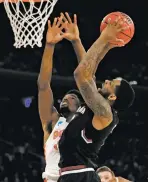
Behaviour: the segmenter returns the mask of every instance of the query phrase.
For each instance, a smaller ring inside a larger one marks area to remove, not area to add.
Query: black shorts
[[[101,182],[100,178],[99,177],[96,173],[95,171],[86,171],[88,172],[74,173],[70,174],[66,174],[61,176],[60,177],[58,180],[58,182]]]

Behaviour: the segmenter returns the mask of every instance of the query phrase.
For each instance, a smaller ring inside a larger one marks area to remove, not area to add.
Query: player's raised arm
[[[121,19],[117,19],[117,21],[116,22],[112,24],[108,24],[108,25],[97,40],[96,41],[91,47],[86,54],[83,59],[78,66],[74,73],[74,76],[78,87],[83,97],[83,98],[88,106],[94,113],[97,119],[103,121],[104,123],[108,123],[112,121],[112,115],[111,108],[109,104],[105,98],[99,93],[98,92],[96,85],[93,79],[93,75],[94,71],[96,68],[96,64],[99,64],[106,54],[112,47],[109,43],[110,40],[116,40],[116,34],[122,30],[122,23]]]
[[[71,18],[67,12],[65,14],[61,13],[62,17],[63,15],[63,20],[65,25],[64,30],[65,28],[64,38],[71,42],[75,51],[77,57],[78,63],[81,61],[86,53],[85,49],[81,41],[80,36],[79,29],[77,23],[77,16],[78,15],[74,14],[73,19]]]
[[[62,27],[59,25],[61,25],[62,17],[60,17],[60,19],[55,18],[52,26],[49,20],[48,23],[48,29],[46,37],[46,43],[43,55],[42,60],[40,71],[38,79],[38,103],[39,113],[42,124],[42,127],[45,135],[46,128],[49,121],[50,122],[52,119],[52,115],[55,110],[53,107],[53,94],[50,85],[52,73],[53,63],[53,56],[55,44],[62,40],[63,38],[61,34]]]

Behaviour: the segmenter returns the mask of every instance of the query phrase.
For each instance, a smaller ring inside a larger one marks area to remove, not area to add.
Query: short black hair
[[[113,177],[114,176],[115,176],[114,172],[108,167],[107,166],[103,166],[99,168],[96,170],[96,172],[97,174],[101,172],[106,172],[106,171],[111,173]]]
[[[132,87],[125,79],[121,79],[121,83],[120,86],[116,86],[116,94],[117,98],[114,103],[113,106],[113,108],[117,110],[118,111],[122,111],[127,109],[133,104],[135,97],[135,93]]]
[[[76,89],[71,89],[73,90],[69,90],[66,94],[66,95],[69,94],[73,94],[77,95],[77,96],[82,104],[83,102],[84,104],[84,100],[83,97],[82,97],[80,92]]]

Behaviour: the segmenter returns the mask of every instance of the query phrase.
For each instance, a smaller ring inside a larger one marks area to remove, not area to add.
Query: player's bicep
[[[104,97],[100,94],[99,94],[95,83],[93,79],[94,78],[88,79],[84,79],[86,78],[81,79],[80,77],[75,77],[76,82],[80,92],[84,100],[89,108],[93,111],[96,116],[106,118],[110,120],[112,120],[112,115],[111,108],[109,104]]]

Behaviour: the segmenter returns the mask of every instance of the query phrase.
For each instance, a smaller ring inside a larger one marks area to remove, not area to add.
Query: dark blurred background
[[[147,124],[148,80],[148,39],[147,0],[136,1],[122,0],[119,1],[115,0],[111,1],[107,0],[102,1],[76,0],[71,1],[67,0],[59,0],[51,16],[51,20],[61,12],[67,11],[71,14],[76,13],[78,17],[78,22],[81,38],[84,45],[87,50],[99,35],[99,28],[102,18],[107,14],[114,11],[121,11],[127,13],[134,21],[136,29],[134,38],[128,45],[123,48],[118,48],[110,52],[105,58],[99,67],[96,76],[98,81],[118,77],[122,77],[128,80],[134,87],[136,94],[136,99],[132,108],[125,112],[120,114],[120,123],[118,126],[107,140],[105,146],[103,146],[100,152],[100,158],[98,162],[99,166],[106,165],[110,167],[114,170],[116,175],[120,175],[136,182],[148,182],[148,128]],[[0,31],[0,97],[0,182],[30,182],[32,181],[41,182],[41,174],[44,168],[43,147],[43,134],[38,113],[37,100],[37,86],[36,82],[39,71],[45,40],[43,40],[43,48],[26,48],[16,49],[12,46],[14,42],[13,33],[2,3],[0,5],[0,23],[1,21]],[[58,104],[64,93],[69,89],[76,87],[72,76],[73,72],[77,65],[77,60],[71,45],[68,41],[63,41],[55,46],[54,63],[52,86],[54,94],[56,107],[58,108]]]

